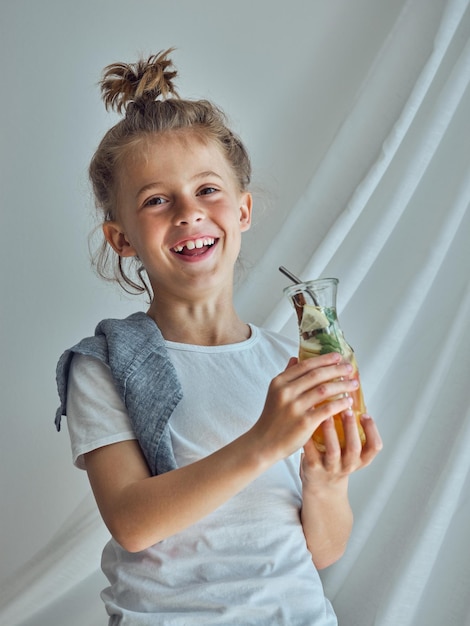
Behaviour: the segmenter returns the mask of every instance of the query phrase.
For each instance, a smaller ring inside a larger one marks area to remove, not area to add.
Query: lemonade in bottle
[[[300,339],[299,352],[299,361],[312,357],[331,352],[336,352],[342,355],[344,360],[353,366],[352,378],[357,378],[359,385],[354,392],[349,393],[353,400],[351,408],[355,416],[361,441],[364,446],[365,436],[359,417],[366,412],[357,364],[353,349],[346,341],[338,320],[336,308],[336,297],[338,278],[326,278],[296,284],[286,288],[284,292],[294,306],[297,316]],[[345,438],[341,414],[333,416],[341,448],[345,446]],[[321,426],[313,433],[313,439],[316,446],[320,451],[325,451],[323,432]]]

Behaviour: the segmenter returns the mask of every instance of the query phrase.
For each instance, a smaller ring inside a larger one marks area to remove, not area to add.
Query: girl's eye
[[[208,195],[213,193],[217,191],[217,189],[213,187],[204,187],[199,193],[199,195]]]
[[[162,204],[165,202],[164,198],[156,196],[149,199],[144,203],[144,206],[157,206]]]

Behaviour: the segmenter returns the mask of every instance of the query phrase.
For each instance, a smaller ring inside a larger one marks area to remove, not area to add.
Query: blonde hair
[[[123,158],[137,145],[152,136],[173,131],[192,130],[205,141],[213,141],[220,147],[232,169],[240,191],[246,191],[251,180],[251,163],[247,152],[239,137],[228,128],[226,116],[217,106],[206,100],[186,100],[180,98],[173,83],[178,72],[169,70],[173,65],[168,56],[174,49],[169,49],[132,64],[114,63],[105,68],[100,82],[102,97],[107,110],[113,109],[119,114],[124,113],[124,117],[105,134],[92,159],[89,168],[89,175],[101,223],[116,219],[116,192],[118,185],[118,167]],[[124,259],[118,256],[103,238],[100,248],[93,254],[93,262],[99,275],[106,280],[116,281],[127,293],[147,293],[151,296],[149,288],[142,276],[142,268],[138,259]],[[133,270],[134,277],[130,276],[127,270]]]

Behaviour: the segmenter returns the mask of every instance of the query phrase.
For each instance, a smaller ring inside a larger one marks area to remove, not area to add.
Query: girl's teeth
[[[182,245],[175,246],[174,249],[177,252],[181,252],[185,246],[188,250],[192,250],[196,248],[200,249],[202,247],[214,244],[215,240],[212,238],[205,238],[203,239],[189,240]]]

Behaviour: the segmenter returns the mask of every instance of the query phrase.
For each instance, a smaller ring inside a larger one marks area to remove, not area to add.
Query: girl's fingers
[[[368,414],[361,415],[361,422],[366,438],[366,442],[363,448],[362,454],[363,466],[368,465],[383,448],[383,443],[381,437],[374,421]]]
[[[330,417],[326,421],[322,423],[323,438],[324,440],[325,450],[323,454],[323,464],[325,468],[330,471],[341,466],[341,453],[342,455],[340,444],[336,430],[334,418]]]
[[[323,464],[323,453],[319,451],[313,441],[312,437],[309,437],[307,441],[303,444],[303,451],[301,459],[301,467],[307,467],[311,468],[316,467],[321,467]]]
[[[321,424],[325,447],[325,452],[318,452],[311,438],[304,444],[304,454],[302,458],[301,476],[304,487],[308,484],[316,484],[320,480],[336,480],[347,476],[371,463],[382,447],[382,441],[376,425],[369,415],[361,415],[361,421],[367,440],[364,446],[362,447],[355,416],[350,410],[345,410],[342,415],[342,420],[346,443],[345,448],[341,449],[333,418],[328,416]]]
[[[279,448],[290,454],[292,450],[300,448],[317,427],[331,416],[346,410],[351,406],[352,399],[348,394],[355,390],[356,381],[350,377],[352,369],[350,365],[341,361],[342,356],[333,352],[299,362],[294,358],[290,359],[284,371],[271,381],[263,412],[259,420],[263,427],[260,431],[265,439],[273,438],[272,449]],[[334,438],[330,448],[338,444]],[[331,437],[336,437],[336,433],[332,432]]]
[[[287,367],[286,365],[286,370],[295,365],[299,362],[299,361],[297,357],[291,357],[288,362]]]
[[[352,397],[345,395],[341,395],[343,396],[333,400],[329,400],[317,406],[312,406],[308,412],[312,417],[316,417],[314,431],[321,423],[324,428],[329,428],[329,425],[324,425],[324,422],[333,416],[349,409],[352,403]],[[337,437],[335,428],[334,427],[334,420],[331,420],[332,433]]]
[[[304,394],[306,402],[314,406],[329,402],[333,399],[339,398],[344,396],[347,397],[357,389],[358,384],[358,380],[341,377],[331,381],[323,382],[306,390]],[[351,405],[347,403],[341,410],[345,410]],[[330,415],[337,414],[330,411]]]
[[[362,456],[363,452],[363,448],[358,428],[355,414],[350,410],[349,410],[342,413],[342,421],[345,440],[345,446],[343,452],[343,468],[349,473],[359,468],[363,463]]]
[[[352,410],[348,410],[343,413],[342,416],[343,427],[348,450],[356,455],[360,455],[363,446],[362,445],[357,423],[356,416]]]
[[[349,364],[341,362],[342,356],[336,353],[329,353],[327,354],[318,356],[301,361],[297,359],[291,358],[288,363],[286,368],[280,376],[288,383],[305,378],[307,384],[310,377],[321,380],[327,380],[339,376],[348,376],[352,370]]]

